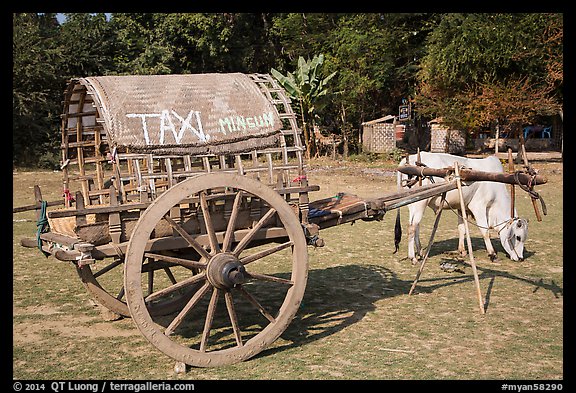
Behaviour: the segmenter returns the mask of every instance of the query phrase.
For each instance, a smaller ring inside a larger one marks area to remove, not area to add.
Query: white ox
[[[489,228],[497,231],[503,248],[512,260],[517,261],[523,260],[524,243],[527,237],[528,224],[527,220],[518,218],[515,208],[513,218],[510,213],[511,207],[511,198],[506,184],[498,182],[472,182],[462,188],[463,195],[467,211],[472,214],[485,242],[486,248],[492,261],[498,258],[490,240]],[[431,168],[439,168],[452,167],[456,161],[460,167],[489,172],[503,172],[502,164],[497,157],[493,156],[481,159],[473,159],[442,153],[420,152],[420,162]],[[419,236],[419,225],[427,205],[437,213],[441,203],[441,196],[435,196],[409,205],[408,257],[414,264],[418,261],[415,251],[421,256],[421,246]],[[464,245],[465,228],[463,220],[460,214],[460,201],[457,189],[449,191],[446,195],[447,207],[446,202],[442,203],[442,209],[452,208],[459,213],[458,220],[459,239],[458,250],[462,255],[466,255],[466,249]],[[398,187],[401,187],[402,180],[407,179],[407,175],[398,172]],[[409,164],[415,165],[417,156],[412,154],[409,158]],[[436,183],[444,181],[443,178],[433,177]],[[422,184],[430,184],[429,179],[425,178]],[[407,162],[404,157],[399,165],[403,165]]]

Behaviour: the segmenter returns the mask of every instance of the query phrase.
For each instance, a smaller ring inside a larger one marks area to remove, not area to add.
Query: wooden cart
[[[248,359],[269,346],[283,333],[299,309],[306,285],[308,269],[308,246],[323,246],[318,230],[356,220],[380,220],[387,211],[456,188],[454,180],[369,200],[345,193],[310,203],[309,193],[320,189],[308,182],[300,131],[290,101],[275,80],[265,74],[198,74],[192,75],[134,76],[108,76],[73,79],[65,89],[62,119],[62,145],[63,199],[55,202],[45,202],[37,186],[35,196],[39,230],[36,238],[22,239],[21,245],[38,248],[60,260],[71,262],[93,299],[115,313],[132,318],[140,331],[151,344],[176,361],[195,366],[219,366]]]

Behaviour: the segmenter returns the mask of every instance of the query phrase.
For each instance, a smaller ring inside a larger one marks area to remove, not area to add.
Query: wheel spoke
[[[236,288],[243,294],[252,305],[258,309],[258,311],[272,323],[276,322],[275,321],[275,319],[256,299],[256,298],[245,289],[244,286],[237,286]]]
[[[125,292],[125,288],[126,287],[122,286],[117,296],[116,295],[116,299],[121,300],[124,296]]]
[[[146,252],[144,257],[147,257],[172,263],[185,267],[190,268],[196,268],[205,269],[207,264],[207,263],[196,261],[192,261],[187,259],[154,253]]]
[[[220,252],[220,247],[219,247],[216,235],[211,218],[211,214],[210,213],[208,204],[206,200],[206,192],[200,192],[200,202],[206,228],[209,239],[211,250],[211,255],[215,255],[216,253]]]
[[[294,283],[293,281],[274,276],[256,273],[248,273],[246,274],[249,278],[253,278],[258,280],[274,282],[291,285],[295,284]]]
[[[163,217],[188,243],[192,247],[203,257],[208,260],[210,257],[209,253],[197,242],[177,223],[167,214]]]
[[[254,254],[241,258],[240,261],[243,265],[250,263],[282,250],[291,246],[294,244],[291,240],[287,242],[283,243],[264,250],[258,252]]]
[[[202,287],[195,293],[185,306],[170,324],[166,329],[164,333],[166,335],[170,335],[181,323],[185,317],[198,302],[211,286],[207,280]]]
[[[154,280],[154,270],[152,270],[148,272],[148,295],[149,295],[153,292]]]
[[[117,259],[119,260],[116,260],[110,264],[101,269],[95,273],[93,273],[94,278],[97,278],[103,274],[104,274],[123,263],[123,260],[121,259]]]
[[[200,351],[205,353],[206,349],[208,340],[216,308],[217,302],[219,295],[219,289],[214,287],[208,308],[204,328],[200,345]]]
[[[177,281],[172,272],[169,268],[164,268],[164,270],[169,279],[172,284],[176,284],[177,282]]]
[[[238,216],[240,204],[241,204],[243,192],[239,189],[234,200],[231,215],[227,227],[222,247],[223,251],[226,252],[230,251],[232,242],[232,236],[235,229],[236,220]]]
[[[238,243],[233,252],[234,255],[238,257],[239,255],[250,242],[252,239],[261,228],[276,214],[276,210],[274,208],[270,208],[264,216],[259,220],[245,237]]]
[[[241,332],[239,327],[236,313],[231,292],[229,290],[225,292],[225,297],[226,305],[234,334],[236,340],[237,346],[241,347],[243,344],[241,336]]]
[[[167,296],[171,294],[188,286],[192,285],[201,281],[205,278],[205,273],[201,273],[188,278],[181,281],[173,285],[157,291],[151,294],[145,298],[145,302],[151,302],[157,300],[162,297]]]

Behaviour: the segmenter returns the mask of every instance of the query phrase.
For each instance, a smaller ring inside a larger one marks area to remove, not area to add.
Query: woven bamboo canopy
[[[110,146],[123,147],[135,153],[174,154],[206,154],[235,153],[275,145],[282,125],[277,113],[270,101],[250,77],[241,73],[220,74],[103,76],[73,79],[67,89],[63,116],[66,129],[75,128],[80,118],[82,129],[102,123]]]
[[[170,187],[188,177],[207,172],[220,171],[249,173],[270,185],[277,183],[279,174],[281,179],[290,179],[302,174],[303,168],[301,134],[289,98],[275,80],[269,74],[212,73],[207,74],[102,76],[71,79],[65,90],[62,115],[62,163],[65,206],[69,208],[74,197],[70,188],[79,182],[86,205],[109,203],[109,184],[113,181],[120,202],[152,200]],[[297,158],[295,163],[290,163],[290,158]],[[274,158],[278,158],[282,161],[276,164]]]

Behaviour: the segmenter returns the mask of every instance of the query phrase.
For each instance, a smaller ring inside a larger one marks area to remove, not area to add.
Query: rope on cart
[[[47,205],[47,201],[41,201],[41,205],[40,214],[38,219],[36,223],[37,229],[38,227],[37,234],[37,239],[38,247],[43,254],[47,257],[51,254],[46,252],[42,249],[42,241],[40,237],[42,233],[48,232],[49,228],[49,223],[46,214]]]

